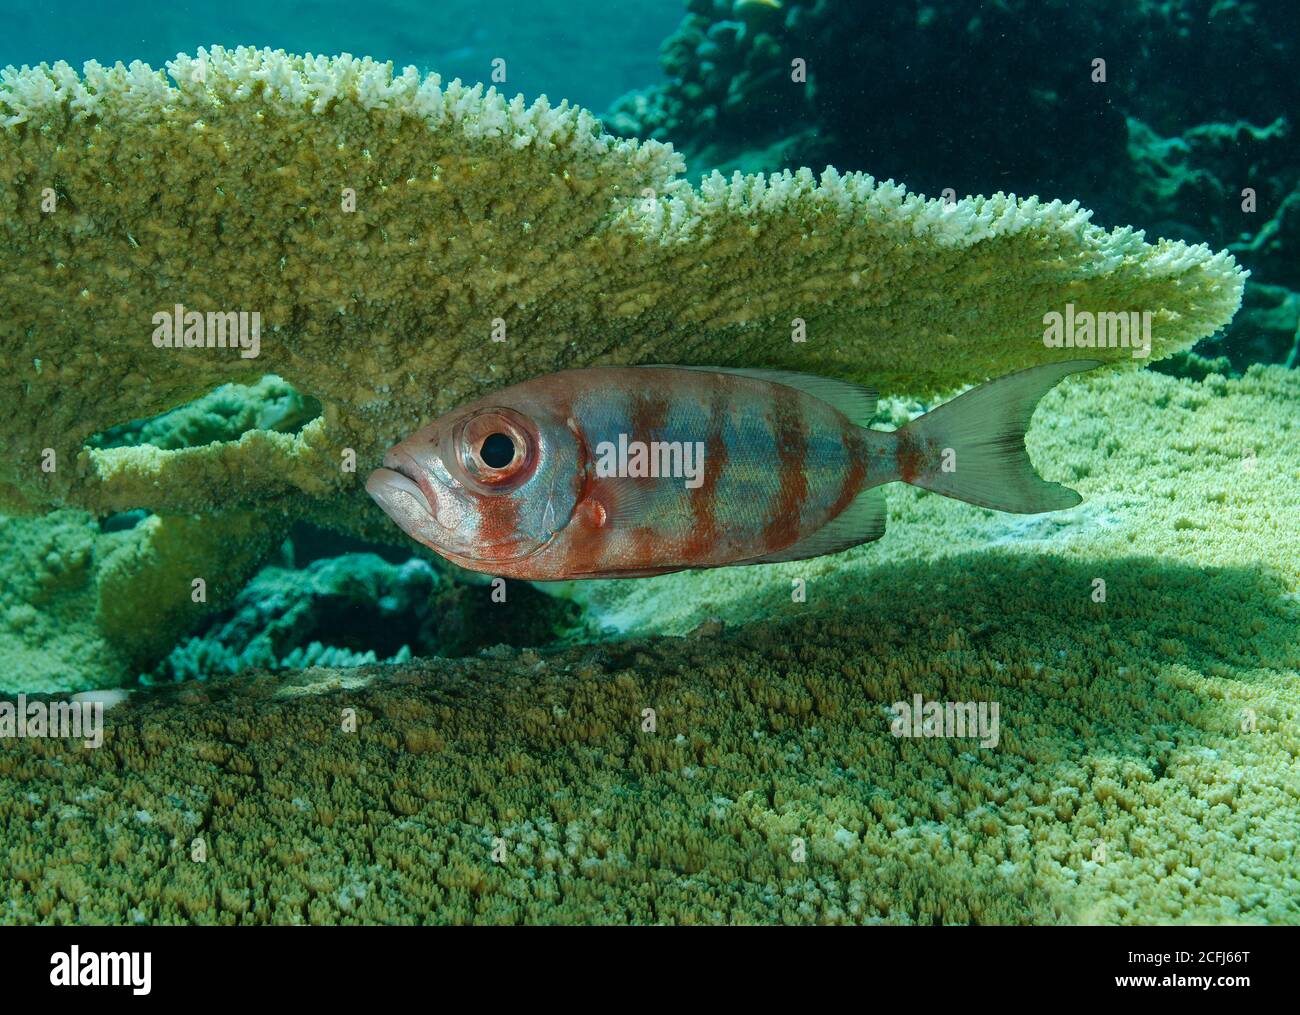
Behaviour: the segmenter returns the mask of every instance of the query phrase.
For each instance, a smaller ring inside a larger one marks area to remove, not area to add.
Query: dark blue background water
[[[157,68],[180,51],[192,53],[199,45],[252,45],[331,55],[344,52],[440,72],[446,80],[489,81],[494,57],[507,60],[506,94],[545,95],[602,110],[619,94],[662,79],[657,59],[659,45],[681,20],[681,0],[641,0],[619,3],[608,0],[540,0],[534,3],[493,3],[482,0],[368,0],[361,2],[306,0],[228,0],[206,3],[161,3],[142,0],[65,0],[61,2],[5,4],[0,42],[0,66],[65,60],[75,67],[92,58],[104,63],[140,59]]]

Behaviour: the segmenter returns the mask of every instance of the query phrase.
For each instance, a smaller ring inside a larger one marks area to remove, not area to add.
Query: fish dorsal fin
[[[654,368],[666,368],[730,374],[749,377],[792,387],[831,405],[856,425],[866,427],[876,414],[878,394],[875,390],[856,383],[790,371],[743,368],[677,366],[655,363]]]
[[[886,524],[886,504],[883,488],[874,487],[861,493],[838,515],[812,534],[783,549],[771,554],[737,563],[774,563],[806,559],[839,552],[850,547],[877,540],[884,535]]]

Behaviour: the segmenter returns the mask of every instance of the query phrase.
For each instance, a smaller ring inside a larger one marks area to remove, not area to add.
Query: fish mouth
[[[433,498],[414,473],[412,466],[396,452],[390,451],[384,458],[384,467],[374,470],[367,479],[365,489],[372,499],[409,534],[415,536],[418,528],[434,517]]]

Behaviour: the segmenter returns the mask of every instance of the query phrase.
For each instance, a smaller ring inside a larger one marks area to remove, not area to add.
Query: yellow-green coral
[[[932,202],[859,174],[800,172],[686,184],[671,147],[610,138],[587,111],[498,96],[372,61],[217,48],[168,63],[169,78],[140,64],[7,70],[0,81],[0,435],[8,450],[0,469],[0,506],[22,510],[69,503],[100,512],[143,506],[164,512],[216,511],[238,506],[316,512],[339,526],[377,520],[341,462],[348,447],[365,463],[420,422],[492,385],[582,363],[660,361],[778,366],[868,380],[892,391],[939,391],[1048,358],[1041,339],[1046,309],[1151,311],[1155,356],[1181,349],[1229,320],[1240,299],[1241,271],[1227,254],[1093,227],[1079,207],[1004,196]],[[253,372],[275,372],[325,405],[324,416],[297,435],[254,436],[237,445],[157,451],[128,448],[82,450],[86,435],[181,403]],[[177,306],[201,312],[258,311],[264,324],[259,359],[220,349],[155,349],[152,316]],[[38,468],[47,447],[65,464],[51,473]],[[806,321],[807,342],[791,342],[794,319]],[[1132,362],[1128,349],[1100,350],[1099,356]],[[499,319],[506,341],[491,340]]]
[[[805,579],[810,603],[821,603],[854,586],[870,599],[872,583],[883,570],[914,560],[934,561],[976,551],[994,553],[999,559],[1048,552],[1067,561],[1099,561],[1098,576],[1112,583],[1127,580],[1101,566],[1104,561],[1139,552],[1208,568],[1238,564],[1278,572],[1291,592],[1300,594],[1300,433],[1295,422],[1300,374],[1281,368],[1254,367],[1243,377],[1230,380],[1213,373],[1198,383],[1144,370],[1132,376],[1079,375],[1043,398],[1025,441],[1040,473],[1080,491],[1085,501],[1073,510],[1021,517],[980,509],[900,484],[886,488],[890,512],[884,539],[841,554],[772,567],[691,572],[634,582],[590,582],[565,589],[600,612],[612,628],[673,634],[687,632],[711,616],[739,623],[788,610],[792,579]]]
[[[94,620],[99,604],[97,576],[105,556],[131,538],[128,533],[100,533],[93,519],[83,511],[63,510],[38,519],[0,517],[0,543],[4,549],[0,559],[0,693],[24,690],[43,693],[81,689],[101,683],[118,684],[131,675],[127,650],[108,642]]]
[[[1256,367],[1243,379],[1190,382],[1148,372],[1088,378],[1049,395],[1030,439],[1043,472],[1076,485],[1090,498],[1073,516],[1010,519],[920,493],[892,491],[890,534],[846,559],[664,579],[693,615],[746,616],[743,599],[759,599],[771,617],[696,636],[302,675],[306,689],[268,680],[181,686],[109,711],[106,746],[98,752],[49,741],[0,741],[0,910],[8,922],[921,922],[1300,922],[1294,844],[1300,836],[1300,639],[1299,431],[1293,417],[1300,381],[1293,371]],[[893,738],[886,709],[917,692],[929,700],[998,701],[1002,736],[991,751],[964,740]],[[790,576],[807,577],[808,602],[790,601]]]
[[[200,446],[215,442],[234,441],[250,430],[269,430],[277,432],[296,432],[318,415],[321,408],[278,377],[269,374],[253,385],[228,384],[185,406],[149,419],[137,420],[115,427],[91,440],[94,447],[114,447],[147,444],[165,450]]]
[[[230,512],[208,520],[190,516],[150,516],[128,531],[103,532],[90,514],[63,509],[39,519],[0,517],[0,694],[21,691],[47,693],[126,684],[147,669],[212,608],[224,607],[257,567],[277,536],[264,520],[245,512]],[[195,602],[193,580],[203,579],[203,602]]]

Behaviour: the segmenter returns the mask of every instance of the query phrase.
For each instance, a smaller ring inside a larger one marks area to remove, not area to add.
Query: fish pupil
[[[485,438],[480,448],[480,458],[488,467],[496,469],[504,468],[513,460],[515,452],[514,443],[508,435],[499,432],[491,434]]]

